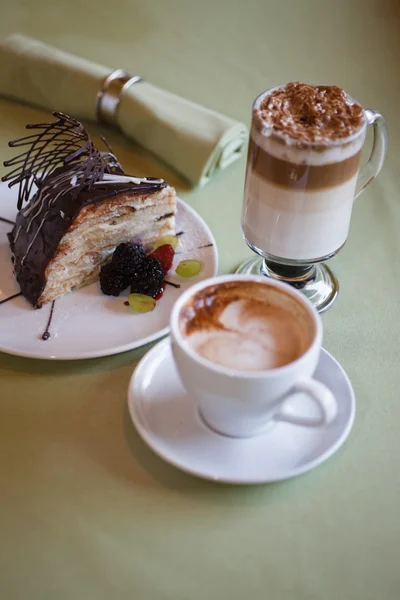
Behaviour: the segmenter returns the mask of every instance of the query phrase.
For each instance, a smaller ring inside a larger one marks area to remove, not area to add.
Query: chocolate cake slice
[[[11,147],[28,146],[28,150],[3,164],[14,168],[3,180],[10,181],[9,186],[19,184],[18,213],[15,226],[9,235],[10,246],[13,254],[14,271],[22,293],[36,308],[74,289],[88,285],[97,279],[101,267],[109,258],[118,244],[133,241],[147,246],[163,235],[175,233],[176,191],[161,179],[133,177],[125,174],[112,152],[99,152],[81,123],[61,113],[53,113],[57,119],[54,123],[28,125],[27,129],[38,129],[39,133],[9,143]]]

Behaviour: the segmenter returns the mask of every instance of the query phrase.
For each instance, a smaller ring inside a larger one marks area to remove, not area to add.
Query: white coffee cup
[[[335,419],[337,412],[337,403],[331,392],[326,386],[312,378],[318,362],[322,340],[322,322],[317,312],[305,297],[287,284],[263,277],[236,275],[228,275],[208,279],[192,286],[179,297],[172,310],[170,322],[171,342],[173,354],[177,369],[184,387],[197,405],[199,412],[206,424],[219,433],[235,437],[248,437],[260,434],[265,431],[271,422],[282,421],[301,426],[325,427]],[[292,362],[276,368],[253,371],[243,371],[222,366],[204,358],[191,347],[181,330],[180,324],[181,312],[193,295],[210,286],[235,281],[249,281],[280,289],[300,302],[306,310],[313,333],[313,339],[307,350]],[[300,392],[305,393],[318,406],[320,415],[313,417],[294,413],[287,410],[287,401]]]

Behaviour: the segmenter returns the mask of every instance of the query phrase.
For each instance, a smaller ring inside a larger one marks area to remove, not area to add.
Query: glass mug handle
[[[386,123],[382,114],[377,111],[366,109],[365,114],[368,125],[373,125],[373,135],[374,133],[373,144],[371,154],[366,164],[362,169],[359,174],[356,186],[355,197],[356,199],[361,193],[377,176],[381,170],[387,153],[387,140],[388,142]]]

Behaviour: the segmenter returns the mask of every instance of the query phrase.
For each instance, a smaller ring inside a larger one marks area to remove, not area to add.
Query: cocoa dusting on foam
[[[262,100],[257,112],[263,123],[270,126],[276,132],[303,142],[328,142],[349,137],[359,129],[363,122],[363,115],[362,108],[359,104],[350,102],[343,89],[337,86],[314,86],[298,82],[294,82],[274,91]]]
[[[239,282],[235,281],[208,287],[195,294],[183,308],[180,317],[180,328],[189,345],[199,354],[210,361],[226,367],[241,370],[261,370],[278,367],[293,361],[303,354],[312,342],[314,332],[305,308],[292,297],[279,290],[252,282]]]

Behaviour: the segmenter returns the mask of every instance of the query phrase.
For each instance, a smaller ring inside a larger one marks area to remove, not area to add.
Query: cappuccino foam
[[[302,304],[290,295],[277,288],[260,283],[245,281],[233,281],[214,285],[200,291],[191,298],[181,311],[180,322],[181,334],[192,349],[202,357],[214,363],[234,370],[249,371],[267,370],[289,364],[301,356],[310,346],[315,334],[314,325],[307,311]]]

